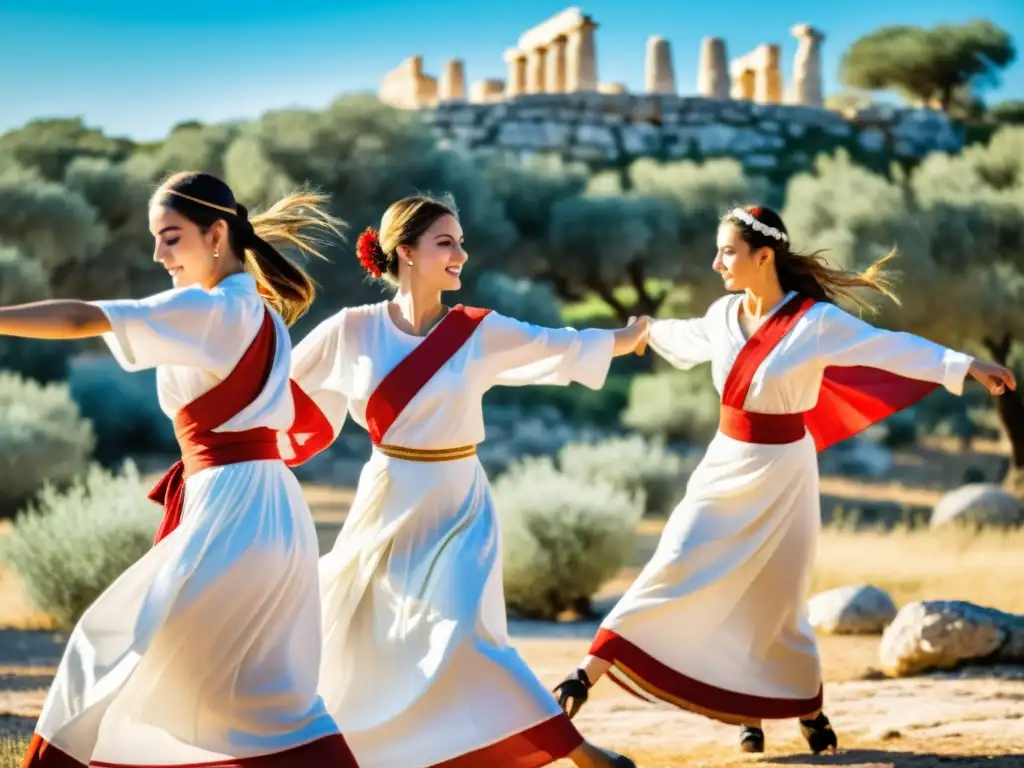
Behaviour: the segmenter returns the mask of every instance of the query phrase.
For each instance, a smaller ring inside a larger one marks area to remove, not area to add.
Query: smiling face
[[[742,238],[739,228],[730,222],[725,222],[719,227],[717,239],[717,253],[712,267],[722,276],[726,291],[743,291],[757,286],[762,281],[764,268],[771,265],[772,253],[769,248],[761,248],[755,251]]]
[[[157,204],[152,206],[149,213],[150,230],[155,239],[154,260],[162,265],[168,272],[176,289],[198,284],[205,286],[215,281],[215,277],[218,273],[218,263],[214,253],[223,250],[221,241],[226,239],[226,225],[221,221],[204,232],[185,216],[169,207]]]
[[[413,246],[399,246],[398,250],[400,275],[402,270],[408,270],[409,277],[427,290],[447,291],[458,290],[461,286],[460,273],[469,256],[463,248],[463,231],[457,218],[449,213],[441,216],[428,227]],[[407,265],[407,261],[412,261],[412,266]]]

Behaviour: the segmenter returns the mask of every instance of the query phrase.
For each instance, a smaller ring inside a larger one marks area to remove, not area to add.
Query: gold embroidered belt
[[[441,462],[458,460],[476,455],[477,451],[476,445],[472,445],[443,449],[420,449],[382,444],[378,444],[373,447],[379,452],[388,457],[409,461],[420,462]]]

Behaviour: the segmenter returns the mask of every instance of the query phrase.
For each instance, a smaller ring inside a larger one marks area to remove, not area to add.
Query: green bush
[[[530,459],[515,465],[494,482],[494,496],[502,528],[505,596],[510,610],[526,618],[553,619],[568,609],[585,616],[591,614],[591,599],[603,583],[617,573],[633,552],[636,526],[643,513],[645,500],[642,491],[630,493],[604,481],[586,481],[559,472],[552,461],[547,457]]]
[[[66,379],[69,355],[74,351],[75,345],[68,342],[46,341],[8,337],[0,337],[0,369],[14,372],[41,383],[47,383]],[[0,247],[0,306],[7,306],[48,299],[50,295],[48,283],[44,269],[38,261],[28,258],[15,249]]]
[[[647,440],[638,435],[608,439],[593,443],[570,443],[563,447],[557,457],[559,467],[565,474],[588,483],[606,481],[630,493],[642,491],[646,499],[645,510],[647,514],[661,515],[669,513],[684,491],[687,478],[692,468],[682,456],[667,449],[661,439]]]
[[[67,384],[42,385],[13,374],[0,372],[0,515],[12,515],[34,496],[47,482],[59,486],[67,483],[86,469],[94,443],[92,426],[80,416],[78,408],[70,396]]]
[[[126,458],[148,453],[175,453],[177,449],[172,422],[160,409],[157,395],[155,370],[131,373],[124,371],[110,355],[81,356],[72,361],[69,377],[70,392],[84,417],[92,422],[97,436],[95,459],[105,466],[110,467],[118,465]]]
[[[648,436],[661,438],[668,442],[706,442],[716,433],[719,420],[720,398],[714,387],[708,370],[702,367],[689,371],[672,370],[634,377],[630,391],[628,406],[622,417],[623,425]]]
[[[95,466],[63,492],[48,484],[34,504],[18,517],[2,549],[3,560],[19,574],[27,596],[36,608],[50,615],[60,626],[71,627],[93,601],[130,566],[149,550],[161,515],[160,508],[148,500],[135,466],[128,462],[119,476]]]

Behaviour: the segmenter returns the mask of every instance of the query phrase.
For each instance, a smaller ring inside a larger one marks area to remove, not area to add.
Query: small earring
[[[407,262],[406,262],[408,266],[413,266],[413,261],[411,260],[407,260]]]
[[[216,249],[213,253],[213,257],[215,258],[219,258],[219,251],[216,251]]]

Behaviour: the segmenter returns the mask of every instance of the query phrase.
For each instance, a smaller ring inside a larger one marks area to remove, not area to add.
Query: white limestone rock
[[[809,621],[816,630],[826,634],[881,634],[885,628],[897,616],[897,608],[891,597],[885,591],[870,585],[860,585],[836,588],[814,596],[808,601]]]

